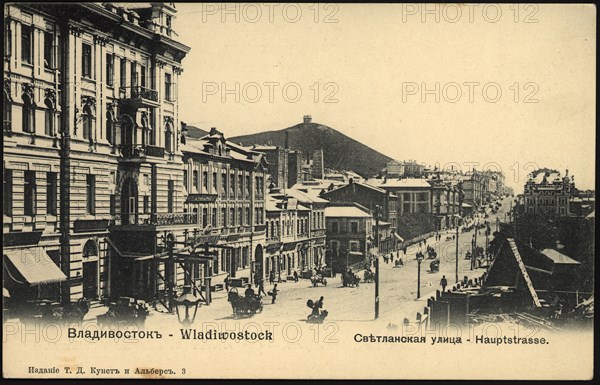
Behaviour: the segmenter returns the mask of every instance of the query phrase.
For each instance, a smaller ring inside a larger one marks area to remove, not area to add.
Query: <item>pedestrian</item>
[[[293,274],[295,283],[297,283],[299,278],[298,274],[296,270],[294,270]]]
[[[275,271],[271,271],[269,274],[269,283],[272,285],[274,282],[274,277],[275,279],[274,272]]]
[[[229,290],[229,275],[228,273],[224,280],[225,290],[226,291],[228,292]]]
[[[406,255],[407,248],[405,247],[403,247],[403,254]]]
[[[245,291],[245,297],[248,298],[254,298],[256,296],[253,289],[252,288],[251,284],[249,284],[248,283],[247,288]]]
[[[421,241],[419,241],[418,244],[419,248],[421,248]]]
[[[274,286],[272,290],[272,304],[274,304],[276,299],[277,293],[278,293],[277,284],[274,284]]]
[[[260,279],[258,287],[258,295],[260,296],[261,292],[264,296],[268,296],[267,295],[264,290],[264,280],[262,279]]]
[[[445,292],[445,289],[447,285],[447,281],[445,275],[443,275],[442,280],[441,278],[440,284],[442,287],[442,291]]]
[[[392,252],[390,255],[390,260],[393,264],[394,258],[394,256]]]

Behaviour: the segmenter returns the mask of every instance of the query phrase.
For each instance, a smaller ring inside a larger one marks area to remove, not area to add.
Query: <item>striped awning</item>
[[[14,250],[4,250],[3,254],[10,262],[27,283],[33,285],[64,281],[68,278],[66,276],[47,254],[46,251],[39,247]],[[13,277],[17,282],[19,280]]]

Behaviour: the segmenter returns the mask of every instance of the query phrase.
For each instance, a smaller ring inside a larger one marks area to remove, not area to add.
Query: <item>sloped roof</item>
[[[577,261],[553,249],[545,249],[541,252],[549,258],[555,263],[553,264],[572,265],[580,265],[580,262]]]
[[[371,214],[355,206],[332,206],[325,208],[325,217],[348,217],[367,218],[371,218]]]
[[[425,179],[419,178],[404,178],[400,179],[394,178],[381,179],[377,178],[371,178],[366,181],[366,184],[381,188],[389,187],[396,188],[431,188],[431,184]]]

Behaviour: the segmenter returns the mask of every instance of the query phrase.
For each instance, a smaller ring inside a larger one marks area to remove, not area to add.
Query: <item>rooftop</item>
[[[325,217],[344,217],[365,218],[371,218],[371,214],[355,206],[331,206],[325,208]]]
[[[431,184],[425,179],[419,178],[400,178],[402,179],[394,178],[386,178],[388,179],[380,178],[371,178],[366,181],[367,184],[377,187],[385,187],[408,188],[431,188]]]

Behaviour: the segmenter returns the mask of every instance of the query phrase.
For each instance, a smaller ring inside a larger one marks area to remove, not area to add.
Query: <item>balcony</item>
[[[164,148],[155,146],[134,144],[129,144],[125,145],[120,145],[120,154],[123,160],[137,162],[149,162],[153,159],[147,159],[150,158],[160,159],[164,158],[165,152]]]
[[[145,87],[139,86],[130,86],[128,87],[120,87],[119,89],[120,101],[125,104],[132,106],[134,108],[157,107],[159,106],[158,92],[154,90]]]
[[[150,214],[134,213],[122,213],[122,214],[114,216],[113,221],[113,225],[118,226],[133,225],[140,226],[138,225],[146,226],[153,228],[167,226],[192,225],[198,225],[198,213],[154,213]]]

